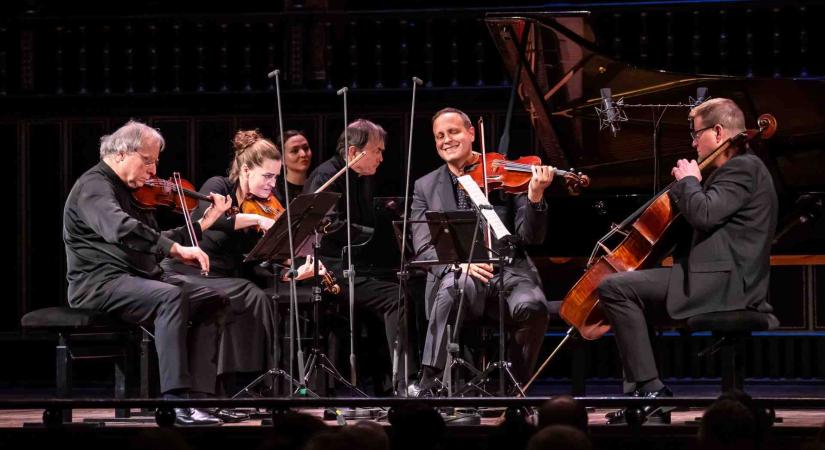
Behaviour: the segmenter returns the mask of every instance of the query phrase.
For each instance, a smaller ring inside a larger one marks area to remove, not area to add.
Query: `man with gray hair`
[[[364,153],[363,157],[350,167],[349,190],[352,237],[353,244],[363,243],[371,237],[374,225],[372,177],[383,160],[386,132],[381,126],[363,118],[350,123],[339,137],[335,155],[317,167],[310,175],[304,187],[304,193],[312,193],[329,180],[359,154]],[[398,308],[397,301],[398,283],[379,280],[370,276],[359,275],[356,270],[355,287],[355,302],[359,315],[370,331],[383,325],[386,333],[387,347],[381,345],[374,347],[379,358],[371,360],[377,394],[388,393],[391,388],[388,377],[390,364],[389,356],[398,332]],[[327,188],[326,192],[336,192],[344,194],[332,212],[330,225],[321,242],[321,258],[325,266],[334,272],[343,273],[347,240],[346,191],[345,175],[341,175]],[[363,266],[367,263],[354,252],[353,261],[354,266]],[[343,285],[342,296],[346,298],[348,289]]]
[[[161,391],[167,398],[180,398],[214,392],[216,374],[217,322],[208,318],[198,321],[196,315],[211,308],[222,309],[226,302],[223,294],[164,275],[158,264],[165,255],[209,271],[209,257],[189,240],[185,227],[160,232],[152,211],[139,208],[132,196],[133,190],[140,188],[155,175],[164,140],[158,131],[138,121],[130,121],[113,133],[101,139],[99,163],[87,171],[76,181],[65,203],[63,221],[63,236],[67,257],[68,301],[71,307],[103,311],[129,323],[154,325],[155,341],[159,362]],[[223,196],[211,194],[213,205],[193,227],[198,239],[229,207],[232,201]],[[221,421],[205,412],[189,408],[177,408],[175,422],[179,425],[219,425]]]

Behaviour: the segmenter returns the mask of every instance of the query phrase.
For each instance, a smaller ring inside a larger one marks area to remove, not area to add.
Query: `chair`
[[[751,336],[752,332],[776,329],[779,325],[779,321],[773,314],[747,310],[736,310],[701,314],[687,318],[687,327],[690,332],[710,332],[717,340],[708,348],[700,352],[697,356],[703,356],[721,352],[721,385],[723,393],[734,389],[743,390],[744,384],[745,355],[744,344],[745,338]]]
[[[71,398],[73,385],[72,374],[73,361],[93,359],[114,359],[115,380],[114,397],[119,399],[126,398],[127,376],[130,372],[133,354],[129,344],[135,341],[137,336],[143,335],[141,341],[142,354],[146,356],[149,340],[139,325],[125,323],[105,313],[93,310],[64,307],[49,307],[28,312],[21,319],[21,325],[25,333],[44,333],[57,336],[55,359],[56,365],[55,381],[57,398]],[[128,408],[116,409],[115,418],[127,418],[131,416]],[[62,421],[67,424],[72,421],[72,410],[63,410]],[[147,390],[146,381],[142,379],[141,393],[145,395]]]

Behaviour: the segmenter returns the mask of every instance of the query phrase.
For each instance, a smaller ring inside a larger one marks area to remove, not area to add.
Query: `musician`
[[[240,212],[217,220],[210,230],[204,232],[199,246],[209,256],[211,263],[210,276],[205,279],[192,267],[168,258],[161,263],[164,269],[197,283],[222,292],[229,298],[231,314],[228,318],[219,344],[218,363],[218,374],[261,372],[275,366],[273,347],[276,330],[274,305],[262,289],[244,276],[253,276],[242,263],[245,256],[274,222],[274,216]],[[226,177],[218,176],[208,179],[200,189],[201,193],[212,192],[230,197],[235,205],[242,205],[246,202],[256,202],[266,205],[270,202],[279,209],[280,205],[272,196],[281,166],[281,154],[274,144],[255,130],[240,130],[234,136],[232,162]],[[217,410],[217,414],[227,421],[243,419],[243,415],[231,410]],[[312,276],[311,262],[300,267],[299,278],[303,279]],[[201,202],[193,214],[193,218],[201,217],[207,211],[206,202]]]
[[[284,147],[283,162],[286,169],[286,179],[288,187],[288,200],[293,200],[297,195],[301,194],[309,174],[309,169],[312,162],[312,150],[304,133],[296,130],[288,130],[284,132]],[[283,206],[287,201],[286,196],[282,194],[283,186],[279,182],[274,192]]]
[[[671,171],[676,180],[669,192],[670,199],[692,229],[689,244],[682,248],[677,247],[672,268],[659,268],[618,273],[604,279],[598,289],[601,305],[612,326],[624,370],[624,390],[628,395],[648,397],[672,396],[671,392],[660,380],[651,346],[649,322],[670,322],[709,312],[738,310],[773,311],[767,301],[769,277],[769,252],[777,221],[777,199],[771,176],[762,161],[749,150],[731,146],[713,161],[714,172],[704,181],[696,160],[680,159]],[[729,139],[746,130],[744,114],[732,100],[716,97],[692,109],[689,114],[692,143],[700,161]],[[609,414],[610,423],[624,421],[624,410]],[[647,409],[657,415],[664,415],[665,411]]]
[[[444,265],[431,267],[427,276],[426,293],[426,305],[429,321],[422,361],[422,376],[420,382],[409,390],[411,395],[425,395],[435,384],[436,379],[444,369],[446,358],[447,325],[452,322],[458,307],[458,295],[453,271],[460,270],[459,284],[465,288],[465,309],[461,316],[471,320],[485,315],[498,320],[498,278],[504,276],[504,288],[507,293],[505,319],[512,333],[508,351],[517,381],[526,382],[534,365],[542,342],[548,319],[547,304],[536,268],[523,250],[519,248],[511,265],[496,273],[490,264],[463,264],[458,268]],[[411,208],[412,221],[425,220],[425,210],[444,210],[469,209],[473,206],[466,193],[458,186],[458,180],[467,164],[477,156],[471,149],[475,138],[475,130],[466,114],[456,108],[444,108],[433,115],[432,126],[437,152],[445,164],[416,181]],[[514,195],[494,193],[489,200],[510,231],[526,244],[542,243],[546,237],[547,205],[544,199],[544,190],[552,182],[554,171],[548,166],[534,166],[527,193]],[[427,223],[412,223],[413,243],[419,259],[437,260]],[[469,282],[463,282],[469,274]]]
[[[221,313],[227,300],[222,293],[164,273],[157,263],[164,255],[194,266],[198,272],[211,270],[209,256],[191,243],[184,227],[160,232],[153,213],[138,207],[132,197],[132,191],[142,187],[148,179],[155,176],[164,139],[158,131],[136,121],[130,121],[113,133],[101,138],[99,163],[87,171],[76,181],[65,203],[63,221],[63,236],[67,257],[68,300],[71,307],[101,310],[129,323],[153,324],[160,371],[160,389],[166,398],[182,398],[214,392],[216,371],[215,362],[218,325],[204,309],[214,308]],[[213,203],[193,226],[198,239],[230,207],[230,199],[210,193]],[[176,408],[177,425],[219,425],[221,420],[203,411],[191,408]]]
[[[364,119],[358,119],[348,125],[338,138],[336,154],[316,168],[310,175],[303,193],[313,193],[346,166],[346,162],[363,152],[365,156],[349,168],[351,232],[353,245],[366,242],[371,236],[374,225],[372,177],[383,160],[386,133],[381,126]],[[383,367],[384,380],[376,386],[378,393],[386,393],[393,388],[388,382],[389,355],[398,332],[398,284],[358,274],[357,267],[366,265],[367,261],[361,260],[355,248],[352,256],[353,264],[356,268],[355,287],[355,301],[358,317],[363,319],[367,326],[383,323],[387,343],[386,347],[373,338],[380,357],[387,363],[371,362]],[[331,216],[332,222],[322,240],[320,251],[322,261],[333,272],[342,274],[347,265],[345,251],[347,243],[346,198],[344,194],[333,209]],[[346,174],[341,174],[324,192],[346,193]],[[347,299],[348,288],[342,284],[341,299]]]

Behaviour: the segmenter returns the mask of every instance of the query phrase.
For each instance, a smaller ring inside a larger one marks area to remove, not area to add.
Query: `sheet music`
[[[479,187],[469,174],[458,178],[458,181],[465,190],[473,203],[480,211],[485,220],[490,227],[496,239],[501,239],[511,234],[495,212],[487,199]]]

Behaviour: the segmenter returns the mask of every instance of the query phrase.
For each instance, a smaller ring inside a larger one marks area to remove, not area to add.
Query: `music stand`
[[[306,194],[299,195],[289,204],[292,221],[292,234],[294,241],[295,254],[306,252],[311,245],[316,229],[341,196],[339,193],[323,192],[322,193]],[[244,259],[244,263],[261,261],[272,262],[282,261],[290,257],[289,244],[289,224],[282,214],[256,244]],[[299,363],[299,380],[295,380],[290,373],[286,372],[278,367],[277,333],[273,333],[273,358],[275,367],[271,368],[252,381],[232,398],[238,397],[242,393],[250,393],[250,388],[261,382],[267,377],[272,377],[273,381],[278,377],[284,377],[297,391],[305,388],[304,368]],[[297,314],[297,299],[293,298],[293,290],[290,288],[290,308],[293,314]],[[295,337],[290,335],[291,342],[295,343]],[[307,390],[311,395],[318,396],[314,393]],[[277,278],[277,273],[272,275]]]

